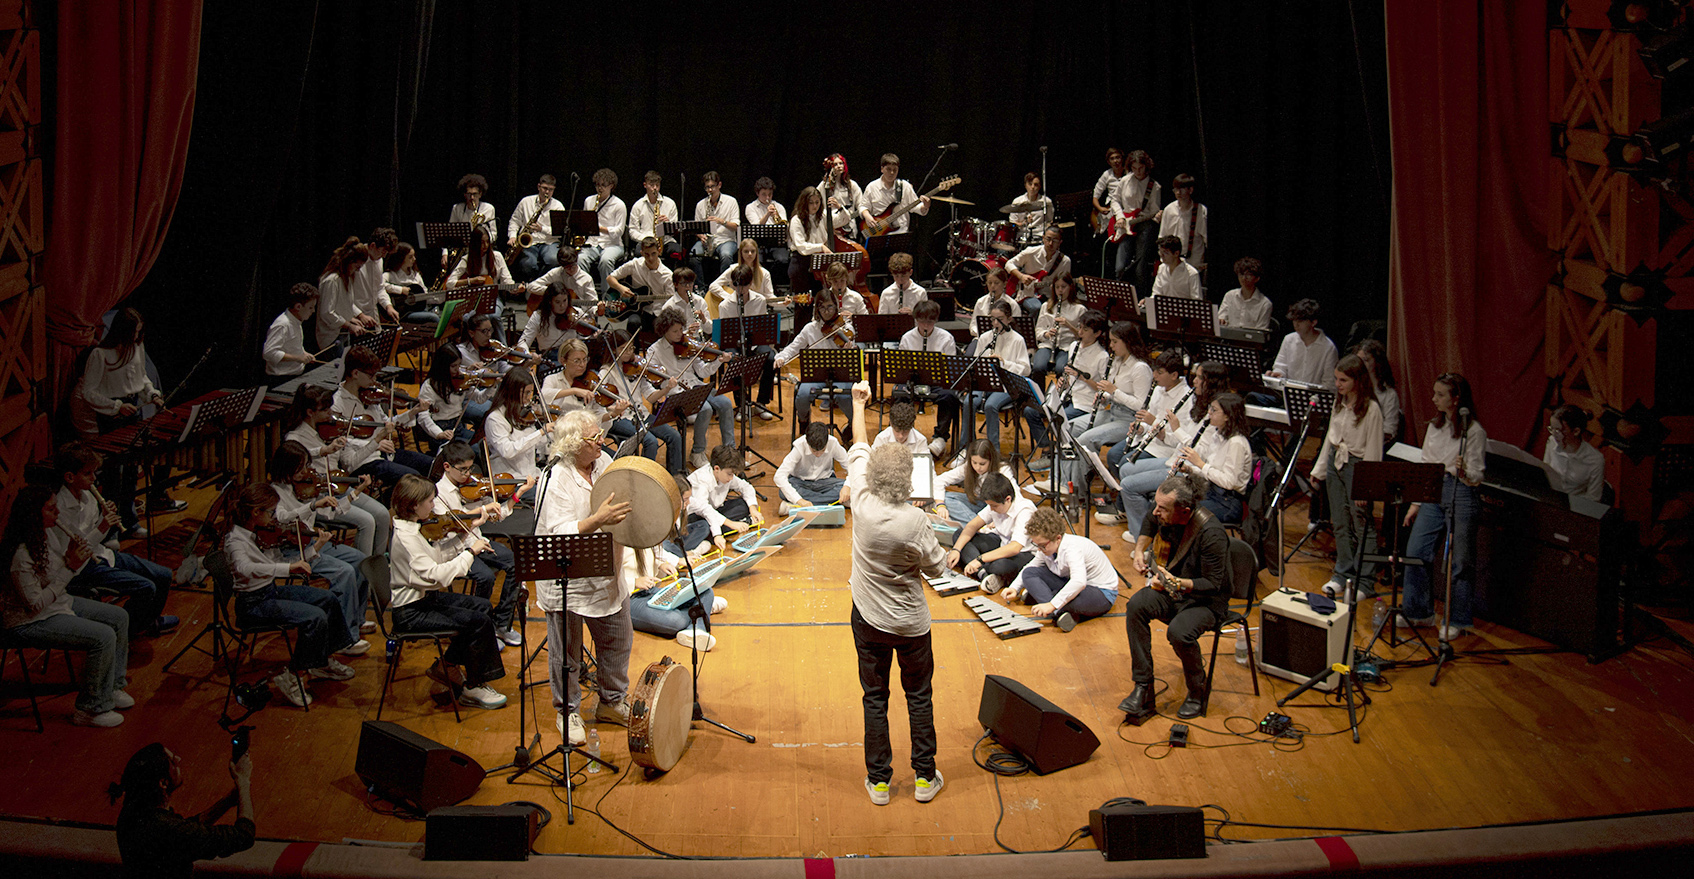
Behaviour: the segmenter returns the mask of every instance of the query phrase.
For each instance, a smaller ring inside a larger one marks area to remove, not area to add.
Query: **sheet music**
[[[927,454],[914,454],[912,458],[912,492],[910,499],[916,501],[931,501],[937,498],[934,486],[934,480],[935,476],[933,459]]]
[[[187,442],[191,431],[198,421],[198,416],[203,404],[197,402],[191,408],[182,430],[176,441],[179,445]],[[256,397],[256,400],[261,398]]]

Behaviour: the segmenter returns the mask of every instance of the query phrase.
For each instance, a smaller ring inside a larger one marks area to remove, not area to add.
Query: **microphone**
[[[945,151],[950,151],[958,149],[958,143],[947,143],[936,148]]]
[[[1457,412],[1458,420],[1461,425],[1469,425],[1471,418],[1471,410],[1467,407],[1460,407]]]
[[[1047,153],[1048,147],[1044,145],[1039,147],[1040,152],[1043,154]]]
[[[573,181],[580,179],[578,173],[572,170],[571,175]]]

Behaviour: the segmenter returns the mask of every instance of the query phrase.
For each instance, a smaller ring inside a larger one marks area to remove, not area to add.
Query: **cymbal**
[[[1075,221],[1068,221],[1055,224],[1055,228],[1066,229],[1075,227],[1076,223]]]
[[[1020,213],[1033,211],[1041,208],[1041,205],[1023,201],[1019,201],[998,208],[1001,213]]]
[[[931,201],[948,203],[957,205],[974,206],[974,202],[952,197],[940,196],[931,196]]]

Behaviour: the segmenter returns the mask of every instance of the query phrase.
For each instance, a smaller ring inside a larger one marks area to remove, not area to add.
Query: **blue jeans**
[[[468,444],[473,443],[478,428],[492,406],[492,402],[472,402],[466,401],[462,416],[455,425],[449,425],[436,422],[439,427],[449,432],[440,439],[431,438],[421,427],[414,426],[413,431],[415,440],[433,456],[448,440],[458,440]],[[426,414],[419,417],[431,417]]]
[[[634,630],[666,637],[673,637],[678,633],[689,628],[692,622],[688,609],[698,603],[709,614],[715,595],[709,587],[698,595],[669,610],[662,610],[648,606],[647,602],[659,589],[647,589],[636,591],[630,601],[630,616]]]
[[[244,625],[265,624],[297,626],[290,669],[296,672],[325,667],[333,652],[347,647],[355,639],[350,636],[339,598],[330,591],[305,585],[286,583],[276,584],[236,596],[237,621]]]
[[[607,288],[607,278],[621,263],[625,251],[623,245],[612,245],[604,247],[592,246],[584,247],[579,253],[579,264],[592,273],[595,279],[597,292],[604,298]]]
[[[1150,457],[1144,454],[1141,458],[1122,464],[1118,474],[1121,484],[1120,503],[1127,518],[1127,531],[1139,536],[1140,528],[1150,508],[1150,495],[1171,475],[1167,459]]]
[[[337,599],[343,620],[347,623],[349,636],[348,644],[361,638],[361,628],[369,601],[369,586],[358,566],[366,558],[365,554],[352,547],[339,544],[329,544],[311,563],[312,573],[330,582],[329,590]],[[299,557],[298,550],[292,547],[282,549],[283,558],[291,561]],[[337,643],[337,649],[347,645]]]
[[[172,572],[154,562],[126,553],[114,552],[115,566],[109,566],[97,558],[91,560],[67,585],[67,591],[88,598],[97,589],[110,589],[128,598],[130,637],[136,637],[154,628],[163,611],[172,582]]]
[[[373,553],[375,547],[380,546],[386,551],[389,542],[390,516],[388,509],[380,502],[368,495],[360,493],[353,501],[345,513],[339,513],[334,516],[319,516],[318,524],[325,527],[347,527],[355,529],[354,548],[367,557]]]
[[[72,615],[60,614],[16,627],[11,631],[19,642],[31,647],[82,651],[88,653],[81,687],[75,703],[76,708],[90,714],[99,714],[113,710],[112,694],[127,687],[126,667],[128,654],[130,619],[124,608],[81,597],[72,597]]]
[[[731,399],[725,395],[713,395],[707,399],[694,418],[694,452],[701,453],[708,451],[708,435],[713,412],[719,425],[720,441],[723,445],[735,445],[733,406]]]
[[[549,244],[536,244],[520,252],[515,262],[510,269],[516,280],[528,281],[533,280],[550,269],[557,266],[557,254],[559,246],[556,242]]]
[[[962,527],[978,515],[987,505],[982,502],[971,502],[963,491],[947,491],[944,500],[944,504],[949,517],[956,525]]]
[[[804,425],[809,424],[811,406],[816,398],[827,390],[826,384],[815,382],[803,382],[796,386],[794,404],[797,422],[801,425],[801,432],[804,433]],[[850,397],[851,386],[837,384],[832,394],[834,398]]]
[[[1213,485],[1200,505],[1209,511],[1222,522],[1228,524],[1237,524],[1242,523],[1245,510],[1245,501],[1240,493],[1225,490]]]
[[[1068,351],[1064,349],[1045,347],[1040,347],[1033,352],[1031,362],[1031,377],[1039,384],[1043,383],[1043,378],[1050,373],[1061,373],[1068,362]]]
[[[1091,586],[1087,586],[1058,611],[1071,614],[1075,622],[1079,623],[1110,613],[1117,593]],[[1068,585],[1068,580],[1058,575],[1043,565],[1031,565],[1022,571],[1021,585],[1028,591],[1028,597],[1032,604],[1048,603]]]
[[[839,499],[841,489],[845,482],[841,477],[827,476],[814,480],[810,480],[790,477],[789,482],[806,504],[816,505],[821,504],[831,504]]]
[[[737,242],[726,240],[710,249],[718,263],[708,275],[703,261],[708,250],[708,242],[696,240],[689,250],[688,264],[695,272],[702,288],[720,275],[734,263],[736,256]]]
[[[977,406],[985,416],[985,435],[990,443],[998,447],[1000,443],[1000,434],[999,413],[1012,403],[1011,395],[1002,391],[989,394],[985,397],[980,392],[973,394]],[[1031,420],[1027,411],[1022,413],[1030,426],[1032,443],[1039,446],[1051,445],[1045,429],[1038,419]],[[1030,388],[1040,400],[1039,391],[1031,382]]]
[[[1087,424],[1094,417],[1093,413],[1073,417],[1067,423],[1068,429],[1077,445],[1097,452],[1101,446],[1118,442],[1124,439],[1133,418],[1125,411],[1123,419],[1107,416],[1100,418],[1091,429]],[[1067,464],[1067,472],[1062,474],[1062,480],[1076,482],[1078,490],[1082,489],[1087,478],[1082,457],[1079,453],[1077,462]],[[1123,411],[1121,407],[1114,407],[1114,412]]]
[[[1431,589],[1431,570],[1440,560],[1440,541],[1445,529],[1445,510],[1450,504],[1454,515],[1454,531],[1452,553],[1453,580],[1449,614],[1451,626],[1469,626],[1473,623],[1472,611],[1475,565],[1475,521],[1480,505],[1477,489],[1465,484],[1451,475],[1445,475],[1440,504],[1426,503],[1421,505],[1408,541],[1408,554],[1425,561],[1425,565],[1406,567],[1402,604],[1405,616],[1412,619],[1428,618],[1434,613]]]

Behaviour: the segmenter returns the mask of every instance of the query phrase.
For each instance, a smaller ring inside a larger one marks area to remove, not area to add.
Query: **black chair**
[[[254,658],[259,637],[263,635],[276,634],[282,637],[288,657],[288,667],[292,669],[294,654],[292,633],[298,630],[298,625],[282,623],[243,623],[231,607],[234,595],[234,576],[226,553],[219,547],[204,558],[204,565],[213,582],[212,621],[181,651],[164,667],[166,671],[192,648],[211,657],[215,665],[224,663],[229,685],[224,704],[224,714],[233,695],[244,656],[249,659]],[[197,647],[200,639],[212,635],[212,649]],[[223,638],[227,636],[232,643],[227,647]],[[309,703],[301,707],[309,711]]]
[[[390,559],[385,553],[366,558],[359,567],[370,585],[370,592],[377,621],[385,645],[393,645],[391,650],[385,650],[388,667],[384,680],[376,718],[380,721],[387,695],[396,676],[405,643],[429,641],[434,644],[440,661],[445,665],[443,641],[450,641],[458,633],[453,630],[432,630],[399,632],[394,629],[391,618],[392,590]],[[449,698],[457,722],[463,722],[458,706],[457,694],[449,692]]]
[[[24,643],[10,629],[0,629],[0,678],[3,678],[8,658],[14,651],[17,655],[19,667],[22,671],[24,686],[27,692],[38,733],[44,732],[45,728],[39,709],[34,683],[31,678],[28,659],[24,654],[24,650],[33,646]],[[74,682],[76,678],[68,650],[61,650],[69,677]],[[42,671],[45,672],[47,663],[54,648],[41,648],[45,650]]]
[[[1247,637],[1248,666],[1255,696],[1261,695],[1257,679],[1256,656],[1247,619],[1256,598],[1256,557],[1250,546],[1238,538],[1229,539],[1229,560],[1232,594],[1230,607],[1212,628],[1213,641],[1207,675],[1207,696],[1209,700],[1215,673],[1218,648],[1222,630],[1229,626],[1238,626],[1242,637]],[[1244,602],[1238,611],[1232,602]]]

